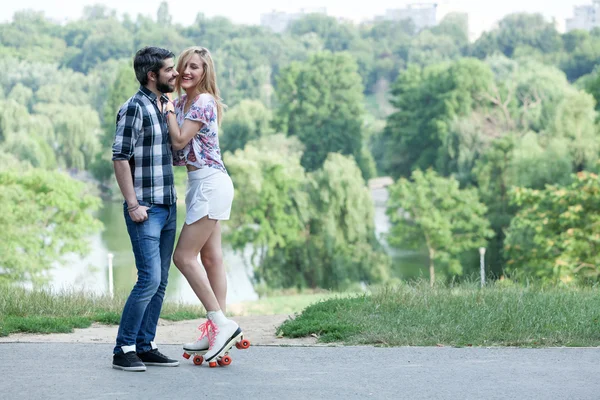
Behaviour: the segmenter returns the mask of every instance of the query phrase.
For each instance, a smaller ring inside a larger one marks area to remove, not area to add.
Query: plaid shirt
[[[172,153],[166,117],[159,108],[157,96],[145,87],[141,86],[138,92],[122,105],[117,115],[115,140],[112,147],[112,160],[129,160],[132,171],[132,175],[135,192],[138,200],[156,204],[170,205],[176,202],[176,197],[172,165]],[[160,100],[163,102],[168,101],[167,97],[163,95]]]

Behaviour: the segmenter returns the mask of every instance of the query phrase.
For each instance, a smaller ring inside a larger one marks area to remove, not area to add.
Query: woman
[[[225,317],[227,283],[222,258],[220,221],[229,219],[234,190],[232,182],[222,162],[218,139],[218,131],[223,109],[217,85],[214,65],[209,51],[201,47],[192,47],[183,51],[179,58],[177,69],[180,74],[177,78],[176,89],[181,96],[173,103],[167,103],[167,118],[171,142],[174,152],[174,165],[186,165],[188,172],[188,182],[186,194],[186,219],[173,256],[174,263],[185,277],[207,311],[207,322],[200,327],[202,335],[198,341],[184,345],[185,352],[204,354],[204,359],[214,366],[232,346],[242,340],[243,334],[237,323]],[[197,257],[200,252],[202,266],[198,261]]]

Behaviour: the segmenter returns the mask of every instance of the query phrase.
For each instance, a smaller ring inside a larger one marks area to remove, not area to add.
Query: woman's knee
[[[177,268],[182,272],[192,266],[197,262],[195,257],[186,252],[180,251],[176,251],[173,255],[173,261]]]
[[[207,269],[211,269],[218,268],[222,265],[223,261],[222,253],[218,252],[211,252],[209,253],[201,254],[201,259],[203,266]]]

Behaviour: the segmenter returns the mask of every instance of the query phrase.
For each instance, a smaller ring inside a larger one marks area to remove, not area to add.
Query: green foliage
[[[403,177],[390,187],[390,195],[387,212],[392,225],[388,238],[390,246],[410,246],[419,250],[425,243],[429,256],[429,269],[431,286],[435,281],[435,264],[438,260],[447,267],[448,272],[452,275],[461,275],[463,270],[458,257],[463,253],[485,245],[488,238],[492,237],[493,233],[489,228],[489,221],[484,217],[488,209],[480,202],[476,189],[460,189],[456,179],[442,177],[432,170],[424,172],[417,170],[411,175],[411,182]]]
[[[361,177],[361,172],[352,158],[335,153],[330,153],[322,168],[311,174],[314,180],[311,198],[317,210],[311,217],[310,228],[312,239],[308,250],[316,253],[311,265],[305,267],[312,269],[306,272],[314,281],[321,282],[318,286],[328,288],[343,288],[354,282],[365,282],[374,283],[386,281],[389,277],[390,260],[382,251],[374,235],[374,207],[370,192]]]
[[[70,253],[85,254],[89,244],[86,236],[98,230],[101,225],[90,213],[99,207],[99,199],[92,195],[88,194],[86,186],[62,173],[34,169],[23,172],[16,172],[8,170],[0,171],[0,198],[6,209],[0,216],[0,224],[3,228],[0,232],[0,281],[23,281],[44,282],[44,274],[56,262],[60,262],[65,254]]]
[[[385,144],[386,151],[383,157],[381,169],[395,176],[408,175],[413,168],[429,168],[443,161],[445,157],[442,146],[447,139],[451,125],[455,119],[469,115],[479,97],[491,85],[493,77],[489,67],[476,59],[462,59],[452,63],[435,65],[422,69],[411,67],[399,76],[392,88],[393,104],[397,111],[388,117],[387,124],[381,139]]]
[[[316,33],[324,42],[325,49],[334,52],[345,51],[350,49],[353,41],[357,39],[358,33],[351,24],[340,22],[334,17],[318,14],[309,14],[309,15],[293,22],[288,29],[294,35],[301,36],[310,33]]]
[[[220,145],[223,152],[228,151],[234,152],[236,150],[242,148],[249,142],[274,133],[271,127],[272,117],[272,112],[264,104],[257,100],[242,100],[239,104],[228,110],[221,127],[221,135],[219,139]]]
[[[69,65],[74,71],[86,72],[92,68],[97,64],[110,59],[117,59],[125,57],[132,57],[135,52],[134,42],[131,33],[117,20],[112,18],[93,21],[94,29],[90,35],[84,41],[80,50],[77,55],[70,60]]]
[[[275,123],[278,130],[292,136],[297,136],[306,148],[302,160],[302,165],[309,171],[314,171],[322,166],[329,152],[335,152],[353,156],[357,161],[361,159],[361,153],[364,141],[363,132],[364,99],[362,94],[363,89],[355,61],[346,53],[332,53],[324,52],[313,55],[306,64],[294,63],[281,72],[277,87],[277,94],[279,105],[276,114]]]
[[[100,123],[97,112],[87,105],[80,106],[51,104],[40,104],[36,106],[36,111],[43,115],[47,116],[53,124],[55,132],[59,132],[55,139],[55,152],[61,165],[67,168],[82,169],[89,167],[94,155],[98,150],[99,146],[98,137],[100,133]]]
[[[582,34],[576,35],[572,33],[567,39],[566,46],[573,50],[559,62],[560,66],[566,74],[570,81],[574,81],[580,77],[593,71],[600,59],[600,38],[596,35],[590,35]]]
[[[224,160],[232,177],[236,191],[239,195],[235,197],[233,206],[236,210],[229,225],[231,229],[227,236],[233,247],[242,250],[248,243],[252,243],[254,250],[253,258],[255,267],[262,268],[262,260],[277,247],[285,247],[291,242],[297,239],[305,227],[309,212],[309,200],[305,190],[307,182],[306,174],[300,164],[301,147],[295,138],[285,138],[282,134],[263,138],[255,142],[248,143],[244,149],[239,149],[234,153],[227,152],[224,156]]]
[[[0,25],[0,93],[0,163],[21,168],[69,168],[89,170],[105,189],[116,188],[110,156],[116,110],[138,87],[130,63],[135,50],[146,44],[165,46],[176,53],[193,43],[208,47],[213,54],[225,103],[230,107],[222,124],[221,149],[242,163],[235,167],[237,200],[244,212],[255,211],[247,220],[238,221],[238,243],[256,243],[257,259],[269,265],[261,272],[266,280],[285,286],[336,286],[346,277],[348,281],[380,279],[361,272],[367,263],[379,265],[377,244],[366,235],[361,245],[339,235],[340,225],[333,231],[316,227],[329,211],[338,223],[346,218],[322,206],[324,197],[317,190],[344,198],[340,188],[320,175],[329,156],[331,165],[350,165],[329,153],[351,156],[363,175],[351,186],[360,193],[364,180],[376,175],[376,170],[394,177],[407,177],[416,169],[435,168],[442,176],[454,176],[462,187],[477,187],[495,236],[488,248],[488,263],[496,274],[503,273],[503,235],[516,211],[507,194],[515,186],[541,190],[547,184],[569,185],[576,170],[596,171],[600,148],[597,124],[600,94],[600,76],[594,68],[600,59],[600,30],[561,33],[539,14],[511,14],[473,44],[469,43],[466,15],[450,13],[434,27],[417,31],[412,21],[381,21],[356,25],[321,15],[309,15],[293,23],[285,33],[274,33],[263,27],[237,25],[223,17],[209,18],[200,13],[189,27],[173,23],[167,2],[162,2],[153,16],[143,15],[117,17],[117,12],[101,5],[85,7],[82,19],[61,25],[34,11],[17,12],[11,21]],[[304,149],[273,137],[274,132],[297,137]],[[292,264],[296,267],[287,275],[277,272]],[[351,247],[362,249],[363,259]],[[267,213],[272,220],[265,220],[259,213]],[[242,171],[246,162],[252,174]]]
[[[107,149],[110,149],[114,140],[116,125],[116,116],[120,107],[125,101],[136,93],[139,87],[139,83],[135,77],[132,65],[128,62],[123,62],[116,68],[114,80],[108,89],[106,100],[104,104],[102,130],[99,142],[100,146],[104,151],[97,152],[89,168],[96,178],[101,182],[106,183],[113,175],[112,153]]]
[[[555,282],[559,281],[568,282],[574,280],[597,279],[600,275],[600,259],[598,255],[600,216],[600,180],[596,174],[585,172],[579,172],[570,185],[549,185],[543,190],[516,188],[511,192],[511,201],[520,209],[508,228],[505,246],[507,260],[507,270],[516,277],[534,277]]]
[[[307,175],[300,164],[301,152],[297,139],[274,135],[248,143],[244,149],[225,154],[225,159],[238,193],[244,193],[233,200],[236,212],[231,221],[228,239],[236,249],[245,249],[248,244],[252,247],[256,280],[274,288],[300,287],[341,289],[359,281],[370,282],[386,281],[389,273],[389,259],[379,248],[374,236],[373,215],[373,206],[369,191],[361,177],[360,171],[352,159],[338,154],[331,154],[324,164],[323,169]]]
[[[473,46],[472,54],[477,57],[482,58],[499,51],[510,58],[519,46],[527,46],[541,51],[546,53],[559,51],[562,46],[561,37],[552,22],[547,22],[541,14],[512,14],[507,16],[499,22],[498,29],[483,33]]]
[[[436,26],[431,29],[432,33],[439,35],[444,35],[452,38],[457,46],[462,47],[468,45],[469,37],[468,14],[453,12],[446,15]]]

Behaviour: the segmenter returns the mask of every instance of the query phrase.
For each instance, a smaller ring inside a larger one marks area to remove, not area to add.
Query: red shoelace
[[[208,337],[209,343],[209,348],[213,347],[216,336],[218,333],[218,327],[210,320],[208,320],[204,323],[202,324],[197,328],[201,331],[201,335],[198,340],[200,340],[204,338],[204,337]]]

